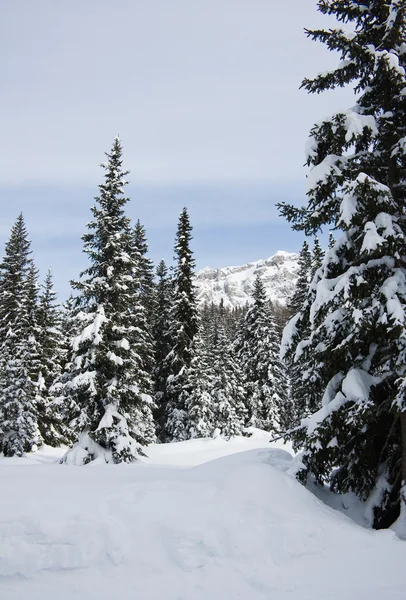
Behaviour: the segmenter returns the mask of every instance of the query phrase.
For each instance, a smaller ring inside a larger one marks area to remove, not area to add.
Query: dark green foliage
[[[58,403],[53,385],[60,378],[64,356],[64,339],[62,331],[62,320],[60,311],[56,301],[56,294],[53,288],[52,274],[48,270],[39,301],[37,312],[38,341],[39,345],[39,365],[40,369],[37,379],[36,402],[38,414],[38,424],[43,442],[51,446],[58,446],[69,441],[70,434],[65,420],[64,407]]]
[[[93,219],[88,226],[88,232],[83,236],[84,250],[90,261],[90,266],[82,273],[80,281],[71,282],[78,294],[74,314],[78,335],[73,339],[71,360],[68,364],[68,374],[64,376],[64,389],[69,406],[76,412],[71,426],[83,433],[78,444],[65,460],[82,463],[95,458],[93,442],[97,442],[104,452],[104,459],[116,462],[129,462],[144,452],[141,448],[154,440],[154,430],[151,408],[151,399],[144,394],[151,388],[150,375],[143,360],[149,354],[145,310],[141,301],[141,283],[137,277],[139,273],[133,252],[134,244],[134,235],[124,209],[128,199],[124,194],[126,172],[122,168],[122,151],[120,141],[116,138],[106,163],[102,165],[105,170],[105,181],[99,186],[100,194],[96,199],[97,204],[92,209]]]
[[[167,416],[165,427],[165,434],[167,439],[182,440],[187,438],[187,428],[186,391],[188,387],[187,372],[191,362],[193,341],[198,329],[198,317],[195,293],[193,282],[194,264],[193,254],[190,248],[191,234],[192,229],[186,207],[179,217],[178,228],[175,243],[175,264],[173,280],[173,302],[170,313],[170,328],[169,332],[171,349],[165,360],[165,368],[168,375],[165,393],[165,408]]]
[[[30,257],[31,251],[23,216],[19,215],[11,231],[11,235],[6,245],[4,258],[0,266],[0,449],[6,456],[21,455],[41,443],[37,422],[37,412],[35,402],[35,387],[33,378],[38,367],[38,349],[35,337],[36,285],[36,270]]]
[[[286,336],[285,351],[297,356],[306,355],[308,368],[302,376],[316,394],[312,410],[319,409],[308,421],[302,431],[294,435],[296,442],[304,446],[302,480],[310,473],[320,482],[329,481],[333,489],[340,492],[353,491],[362,498],[370,498],[375,527],[387,526],[395,520],[401,506],[401,481],[406,475],[406,444],[405,395],[406,334],[405,325],[406,292],[405,245],[406,225],[404,216],[406,184],[405,172],[406,98],[403,92],[406,86],[404,42],[406,31],[406,2],[326,0],[318,3],[319,10],[346,24],[346,29],[307,31],[308,36],[327,45],[328,49],[338,51],[342,62],[338,69],[303,81],[303,87],[313,94],[352,83],[358,96],[355,107],[323,121],[312,128],[308,148],[308,164],[312,168],[307,206],[300,209],[283,204],[279,207],[295,229],[314,234],[324,226],[332,227],[340,236],[325,257],[323,267],[313,281],[301,314],[289,325],[290,335]],[[403,527],[406,532],[406,512]]]
[[[312,266],[312,256],[309,249],[308,243],[304,241],[299,255],[298,266],[299,268],[298,273],[298,277],[294,294],[289,303],[289,308],[293,316],[301,310],[306,299],[311,278]]]
[[[258,275],[254,283],[253,303],[248,310],[241,325],[241,330],[236,342],[235,348],[243,378],[243,382],[247,412],[247,425],[270,431],[279,429],[279,422],[283,411],[284,420],[289,420],[287,406],[288,399],[287,392],[287,376],[284,367],[279,358],[279,347],[280,343],[276,323],[269,303],[266,298],[265,288],[261,279]]]
[[[167,417],[167,404],[168,398],[166,394],[167,385],[167,381],[169,374],[170,362],[166,360],[171,350],[171,339],[170,332],[171,316],[170,316],[173,299],[173,283],[168,274],[168,270],[165,262],[161,260],[156,270],[157,278],[155,304],[156,302],[156,310],[153,323],[153,334],[155,357],[155,363],[153,375],[154,380],[155,420],[158,439],[165,439],[165,425]]]

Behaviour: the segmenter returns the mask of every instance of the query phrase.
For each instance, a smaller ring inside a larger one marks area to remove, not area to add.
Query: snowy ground
[[[193,441],[149,447],[149,460],[139,465],[92,465],[77,467],[54,464],[61,451],[38,452],[24,459],[0,459],[0,596],[1,600],[201,600],[285,600],[404,600],[406,585],[406,544],[389,531],[374,532],[360,527],[340,513],[329,508],[285,473],[290,463],[290,456],[281,446],[268,444],[268,436],[258,433],[250,439]]]

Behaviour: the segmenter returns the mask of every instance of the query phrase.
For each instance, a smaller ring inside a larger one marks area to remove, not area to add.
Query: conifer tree
[[[312,256],[310,252],[308,244],[305,239],[303,243],[302,248],[299,254],[298,267],[298,277],[294,294],[289,303],[289,308],[293,316],[300,311],[307,296],[310,280],[312,268]]]
[[[124,194],[126,172],[122,168],[122,146],[117,136],[103,166],[106,180],[99,187],[100,193],[92,210],[93,217],[83,238],[84,250],[90,261],[90,266],[83,272],[79,281],[71,282],[78,295],[76,303],[77,328],[81,331],[72,342],[72,354],[65,389],[70,404],[78,408],[72,425],[82,432],[79,441],[72,450],[65,455],[64,461],[83,464],[101,455],[105,461],[119,462],[130,462],[143,453],[143,447],[154,440],[151,398],[144,393],[151,383],[142,360],[145,329],[142,322],[146,318],[140,299],[140,282],[136,280],[137,268],[132,254],[133,246],[133,235],[129,219],[123,211],[128,199]]]
[[[171,347],[170,327],[171,319],[170,313],[172,304],[173,286],[165,261],[161,260],[156,270],[157,280],[156,287],[155,314],[153,323],[154,357],[154,371],[153,376],[154,382],[155,420],[158,439],[165,439],[165,425],[167,417],[167,406],[168,398],[166,394],[167,383],[167,379],[170,374],[169,369],[170,365],[166,359],[170,353]]]
[[[318,284],[313,281],[303,312],[309,314],[310,330],[304,339],[286,334],[284,349],[300,353],[304,347],[313,358],[310,375],[317,393],[317,412],[310,417],[297,439],[304,445],[302,481],[311,473],[320,482],[329,481],[332,489],[341,492],[353,491],[361,498],[369,498],[375,527],[388,527],[401,514],[398,526],[406,535],[406,488],[402,481],[406,482],[406,408],[405,391],[406,340],[405,317],[406,294],[405,243],[406,225],[404,214],[406,183],[405,179],[406,87],[404,42],[406,31],[405,0],[349,2],[345,0],[323,0],[318,3],[319,11],[347,24],[345,32],[342,28],[306,32],[313,39],[325,43],[330,50],[338,51],[342,61],[337,69],[319,75],[313,80],[305,79],[302,85],[312,94],[352,84],[358,96],[354,107],[322,121],[312,128],[308,148],[308,163],[311,169],[307,206],[301,209],[281,204],[282,212],[297,230],[313,235],[324,225],[333,227],[341,235],[325,257]],[[287,327],[293,333],[300,316]]]
[[[186,401],[187,383],[186,378],[187,370],[190,365],[192,356],[192,344],[198,328],[198,317],[193,279],[194,269],[194,264],[193,254],[190,248],[191,234],[192,229],[187,210],[185,207],[180,215],[175,243],[175,262],[173,285],[173,303],[170,315],[171,320],[169,333],[170,337],[171,349],[165,360],[165,368],[168,375],[165,392],[167,417],[165,427],[165,434],[168,439],[180,441],[187,438],[187,414]]]
[[[21,213],[12,228],[10,236],[5,248],[5,255],[0,266],[0,343],[4,343],[10,325],[14,324],[21,313],[21,309],[25,300],[25,283],[27,276],[31,251],[31,244],[29,240],[23,216]]]
[[[26,332],[27,346],[27,367],[29,376],[34,385],[38,385],[38,379],[41,368],[40,332],[38,322],[38,293],[39,289],[38,278],[38,271],[32,258],[29,261],[27,275],[25,285],[25,309],[23,313],[25,321],[24,326]]]
[[[317,235],[314,238],[314,243],[311,262],[311,268],[310,279],[313,280],[316,272],[322,265],[325,253],[322,249]]]
[[[240,336],[236,344],[237,351],[244,378],[244,383],[246,398],[246,405],[248,412],[248,425],[269,431],[278,429],[280,413],[282,409],[286,421],[287,386],[285,369],[279,359],[279,340],[275,321],[266,298],[265,287],[259,275],[255,278],[253,294],[253,304],[247,311]]]
[[[43,442],[51,446],[58,446],[68,441],[69,435],[64,419],[64,413],[63,409],[56,400],[53,387],[61,375],[64,356],[64,346],[65,342],[63,336],[60,310],[56,302],[56,293],[53,287],[52,272],[48,270],[39,299],[37,316],[39,351],[39,359],[40,369],[37,380],[36,403],[38,414],[38,424]]]
[[[146,322],[149,335],[152,335],[152,330],[154,318],[156,311],[156,299],[154,279],[154,265],[152,260],[147,256],[148,250],[148,245],[144,226],[143,226],[138,219],[134,229],[134,255],[137,268],[137,278],[139,282],[139,293],[142,305],[144,306]],[[151,366],[153,360],[151,357]]]
[[[35,300],[35,268],[30,258],[31,248],[22,214],[20,214],[12,228],[10,237],[6,245],[4,258],[0,266],[0,449],[6,456],[21,455],[30,451],[41,442],[37,422],[37,413],[35,403],[35,387],[31,377],[33,365],[29,349],[34,346],[32,335],[32,312],[35,308],[32,304]]]
[[[187,413],[187,438],[193,438],[210,437],[215,429],[215,417],[213,412],[212,399],[210,393],[210,378],[208,350],[202,335],[202,330],[200,327],[198,332],[195,336],[192,346],[192,356],[190,365],[187,370],[187,375],[186,379],[188,386],[185,396],[185,405]]]
[[[219,320],[215,325],[210,350],[212,361],[210,372],[210,393],[214,418],[215,428],[219,430],[223,436],[228,438],[242,434],[247,418],[247,411],[244,402],[245,397],[242,378],[230,343],[226,335],[223,323]]]

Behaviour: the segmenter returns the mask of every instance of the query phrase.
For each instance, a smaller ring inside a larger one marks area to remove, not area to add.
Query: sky
[[[286,201],[300,205],[305,201],[306,179],[304,148],[310,127],[323,117],[355,103],[349,89],[313,96],[298,88],[302,79],[334,67],[339,58],[305,36],[304,28],[329,27],[335,23],[317,12],[316,0],[129,0],[73,0],[63,3],[52,0],[3,0],[0,33],[3,79],[0,118],[3,147],[0,170],[0,245],[2,250],[16,216],[23,210],[37,263],[42,273],[50,266],[61,298],[68,296],[69,282],[87,264],[81,241],[103,171],[99,166],[118,133],[122,141],[124,166],[130,170],[128,214],[145,225],[152,259],[170,261],[178,217],[183,206],[188,206],[194,231],[193,248],[198,268],[241,264],[269,256],[280,249],[298,252],[304,238],[291,230],[275,209],[275,202]]]

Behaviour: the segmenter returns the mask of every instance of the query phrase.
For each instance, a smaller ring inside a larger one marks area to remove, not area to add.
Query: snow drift
[[[262,598],[309,600],[396,599],[403,597],[405,582],[406,546],[390,531],[375,532],[361,528],[344,516],[323,504],[285,472],[291,464],[291,455],[283,449],[270,448],[265,435],[246,440],[198,440],[152,447],[150,460],[138,465],[89,465],[85,467],[63,466],[51,463],[33,464],[33,458],[0,460],[2,491],[0,498],[0,597],[5,600],[70,600],[74,598],[136,600],[177,600],[238,599],[251,600]]]

